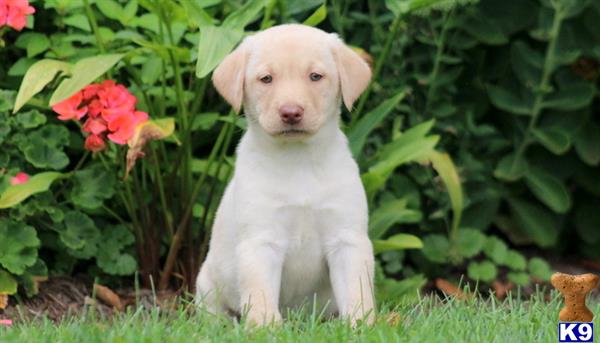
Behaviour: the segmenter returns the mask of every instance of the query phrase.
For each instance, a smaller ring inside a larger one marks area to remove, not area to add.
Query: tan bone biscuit
[[[591,322],[593,319],[593,313],[587,308],[585,303],[587,294],[592,290],[597,287],[600,279],[596,274],[571,275],[562,273],[554,273],[551,278],[551,282],[554,287],[562,293],[565,301],[565,307],[559,312],[559,320],[566,322]]]

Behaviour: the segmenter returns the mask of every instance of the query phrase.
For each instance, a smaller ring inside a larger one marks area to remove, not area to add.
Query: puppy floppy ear
[[[247,55],[246,49],[241,45],[228,55],[225,58],[217,67],[214,71],[212,77],[213,84],[217,90],[230,105],[232,106],[236,113],[239,113],[242,105],[245,74]]]
[[[344,104],[349,111],[352,109],[352,105],[369,84],[371,76],[371,69],[361,56],[346,45],[336,36],[333,40],[333,52],[339,75],[341,91]]]

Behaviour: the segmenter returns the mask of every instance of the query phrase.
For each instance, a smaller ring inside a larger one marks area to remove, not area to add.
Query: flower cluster
[[[20,32],[25,26],[27,22],[26,16],[35,13],[35,8],[29,5],[29,0],[0,0],[0,27],[7,25]]]
[[[137,126],[148,119],[147,113],[134,110],[137,100],[123,85],[117,84],[111,80],[107,80],[102,83],[89,85],[69,98],[53,106],[52,109],[59,114],[58,119],[63,120],[80,120],[88,115],[83,125],[83,131],[89,133],[85,142],[85,149],[95,152],[100,151],[106,148],[106,138],[118,144],[125,144],[133,135]]]

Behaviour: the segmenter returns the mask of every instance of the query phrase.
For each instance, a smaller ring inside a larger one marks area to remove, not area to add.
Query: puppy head
[[[260,127],[271,136],[288,140],[304,139],[316,133],[328,119],[337,118],[341,98],[349,111],[352,105],[369,83],[371,72],[365,61],[356,53],[349,48],[334,34],[329,34],[316,28],[300,25],[281,25],[266,30],[245,39],[239,47],[226,57],[213,73],[213,82],[217,90],[232,106],[237,113],[244,104],[245,112],[249,119],[258,122]]]

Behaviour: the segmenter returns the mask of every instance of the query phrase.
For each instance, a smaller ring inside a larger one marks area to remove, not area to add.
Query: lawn
[[[387,309],[381,310],[379,323],[371,327],[350,328],[345,322],[338,320],[323,321],[318,315],[310,311],[295,313],[280,327],[254,330],[250,331],[224,318],[216,318],[204,313],[189,314],[184,310],[167,312],[157,309],[131,311],[109,319],[97,317],[91,310],[86,316],[69,319],[57,324],[47,320],[17,323],[11,328],[0,328],[0,341],[5,342],[220,342],[454,342],[557,342],[557,316],[562,303],[561,299],[554,292],[549,300],[543,300],[543,296],[537,295],[524,302],[511,297],[503,301],[481,298],[464,300],[448,299],[442,301],[430,296],[422,298],[415,303],[402,305],[393,311]],[[600,303],[597,298],[588,301],[593,312],[600,313]]]

